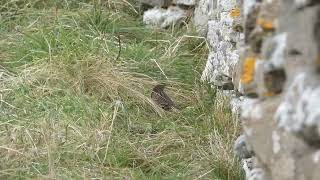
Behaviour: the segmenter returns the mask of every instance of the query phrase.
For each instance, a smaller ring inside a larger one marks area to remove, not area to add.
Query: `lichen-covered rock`
[[[235,142],[234,149],[234,151],[236,155],[239,159],[247,159],[252,157],[254,153],[251,148],[246,141],[246,139],[245,135],[240,135]]]
[[[263,164],[267,164],[271,162],[270,156],[274,153],[273,149],[277,149],[280,147],[273,147],[274,145],[272,137],[273,129],[276,125],[275,121],[273,121],[273,114],[275,111],[280,100],[278,97],[277,101],[269,100],[270,101],[265,101],[254,99],[248,99],[243,103],[242,108],[241,115],[244,127],[244,131],[248,142],[251,146],[256,155]]]
[[[255,80],[257,83],[257,90],[260,97],[266,97],[275,95],[281,93],[284,87],[286,80],[286,75],[283,64],[286,52],[286,37],[287,39],[286,33],[282,33],[273,37],[265,39],[262,47],[261,60],[256,62],[255,75]]]
[[[242,96],[237,92],[235,92],[235,97],[232,97],[230,101],[230,105],[233,116],[238,120],[239,115],[240,117],[241,103],[245,98]]]
[[[171,3],[172,5],[172,0],[140,0],[138,1],[142,4],[144,4],[154,7],[168,7]]]
[[[233,8],[237,7],[238,3],[237,0],[217,0],[217,7],[218,11],[223,12],[230,12]]]
[[[213,19],[215,18],[216,0],[199,0],[198,4],[196,6],[194,14],[194,23],[195,27],[199,34],[200,35],[204,37],[207,35],[208,29],[208,21]]]
[[[202,75],[202,80],[206,80],[218,86],[224,86],[227,84],[232,84],[232,76],[236,65],[239,60],[239,52],[236,47],[237,47],[237,42],[241,42],[243,38],[243,33],[239,32],[232,28],[233,26],[234,19],[241,15],[237,14],[241,12],[237,10],[236,2],[231,1],[228,3],[226,2],[218,1],[217,8],[221,10],[217,15],[217,18],[208,22],[208,32],[207,36],[211,53],[210,51],[207,63]]]
[[[172,0],[173,5],[174,4],[181,5],[191,6],[195,6],[196,4],[196,0]]]
[[[295,79],[289,88],[282,103],[280,105],[275,116],[279,127],[283,128],[289,132],[292,132],[302,138],[308,143],[312,146],[320,146],[320,109],[319,111],[320,103],[320,87],[319,80],[310,78],[307,73],[302,73],[297,75]]]
[[[259,2],[246,0],[243,7],[245,23],[245,41],[246,49],[241,56],[238,71],[234,76],[233,82],[241,84],[235,87],[247,96],[250,88],[240,89],[248,86],[245,82],[257,85],[255,90],[259,96],[255,99],[246,99],[242,104],[241,116],[247,141],[255,153],[256,159],[263,165],[259,168],[263,170],[266,179],[292,180],[297,179],[318,179],[319,172],[318,156],[316,155],[320,147],[320,111],[316,109],[320,104],[320,82],[318,70],[320,48],[319,44],[320,32],[320,5],[314,1],[298,1],[291,0],[273,1],[263,0]],[[257,7],[251,9],[247,7]]]
[[[143,21],[146,25],[155,27],[164,28],[168,28],[169,26],[176,25],[183,22],[188,16],[188,14],[185,10],[181,9],[178,7],[171,7],[167,9],[158,8],[154,8],[146,11],[143,16]]]
[[[286,48],[287,54],[284,62],[285,66],[285,70],[288,76],[289,83],[293,81],[298,72],[312,72],[316,71],[317,63],[318,58],[319,60],[319,50],[318,46],[319,42],[317,37],[317,33],[319,30],[319,20],[320,16],[319,11],[320,5],[307,7],[300,10],[295,7],[293,1],[286,0],[281,2],[282,10],[279,19],[279,31],[287,34],[286,43]]]
[[[243,168],[245,172],[246,176],[246,180],[265,180],[269,179],[269,176],[268,178],[264,168],[263,169],[260,163],[259,165],[259,161],[254,157],[250,157],[252,158],[244,159],[242,160]]]
[[[244,0],[242,11],[243,21],[244,26],[245,42],[247,45],[251,42],[249,42],[250,35],[255,28],[256,26],[256,22],[260,7],[260,3],[256,0]]]
[[[259,8],[260,12],[259,10],[258,16],[256,20],[256,23],[257,27],[261,27],[264,31],[273,31],[275,30],[277,25],[276,22],[277,19],[279,15],[280,1],[282,0],[273,0],[271,1],[262,1]]]
[[[256,97],[257,95],[257,85],[255,81],[254,80],[255,74],[256,64],[258,60],[258,55],[254,53],[248,48],[243,48],[241,51],[241,55],[239,60],[236,65],[233,74],[233,82],[235,86],[235,87],[240,93],[250,97]]]

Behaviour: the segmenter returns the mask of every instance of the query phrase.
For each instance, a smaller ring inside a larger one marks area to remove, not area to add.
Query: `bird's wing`
[[[162,98],[166,100],[167,104],[170,106],[174,106],[174,103],[168,95],[164,92],[161,93]]]
[[[172,102],[170,98],[168,100],[165,95],[164,97],[162,93],[152,92],[151,97],[159,106],[166,110],[169,110],[171,108],[172,104],[171,102]]]

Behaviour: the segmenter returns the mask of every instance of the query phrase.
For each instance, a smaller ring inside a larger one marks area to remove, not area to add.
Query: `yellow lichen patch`
[[[320,56],[319,56],[316,61],[316,64],[319,65],[320,65]]]
[[[255,57],[247,57],[244,62],[242,69],[242,73],[240,79],[241,83],[247,84],[253,81],[254,71],[255,67],[256,59]]]
[[[274,28],[274,23],[273,21],[269,21],[265,19],[261,18],[258,18],[256,22],[256,24],[257,24],[263,28],[263,29],[268,30],[274,30],[275,26]]]
[[[273,92],[266,92],[262,94],[264,95],[262,96],[269,97],[274,96],[276,94]]]
[[[229,17],[236,18],[240,16],[240,8],[236,7],[237,8],[233,8],[230,12],[229,15],[231,16]]]

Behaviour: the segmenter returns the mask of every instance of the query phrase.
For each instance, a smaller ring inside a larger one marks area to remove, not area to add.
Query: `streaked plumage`
[[[159,84],[154,87],[152,92],[151,95],[151,99],[158,105],[165,110],[168,111],[175,107],[175,106],[173,102],[169,96],[164,92],[165,85],[163,84]]]

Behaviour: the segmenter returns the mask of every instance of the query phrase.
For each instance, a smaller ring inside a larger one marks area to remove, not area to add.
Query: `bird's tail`
[[[171,110],[173,111],[171,112],[180,113],[180,109],[175,105],[173,106],[172,106]]]

